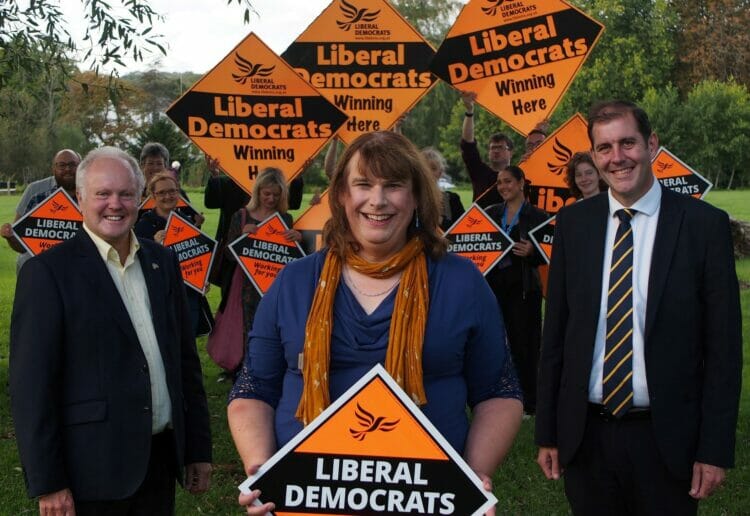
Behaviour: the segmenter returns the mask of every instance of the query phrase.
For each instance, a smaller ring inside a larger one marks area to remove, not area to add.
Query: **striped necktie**
[[[630,222],[636,211],[628,209],[620,209],[615,214],[620,222],[616,233],[610,270],[607,308],[605,352],[603,368],[603,404],[611,414],[618,418],[625,414],[633,405],[632,369],[633,299],[633,237]]]

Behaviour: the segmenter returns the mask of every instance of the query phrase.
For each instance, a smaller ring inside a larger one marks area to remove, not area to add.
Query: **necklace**
[[[379,297],[387,294],[396,287],[400,281],[400,277],[396,278],[393,284],[386,289],[380,292],[374,293],[369,293],[365,292],[357,287],[349,273],[345,273],[344,275],[345,282],[358,293],[364,296],[369,297]]]

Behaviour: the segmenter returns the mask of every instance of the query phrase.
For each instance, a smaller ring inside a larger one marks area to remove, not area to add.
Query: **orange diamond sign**
[[[445,236],[449,241],[448,251],[461,255],[472,260],[484,275],[509,252],[514,242],[477,204],[473,204],[446,232]]]
[[[289,47],[281,56],[302,76],[350,117],[338,135],[347,144],[363,133],[388,129],[424,95],[437,82],[427,67],[435,50],[398,12],[390,3],[384,0],[334,0]]]
[[[307,161],[319,151],[345,121],[347,117],[323,97],[257,37],[252,32],[221,61],[168,109],[167,114],[175,123],[203,152],[218,159],[224,171],[250,194],[257,174],[264,168],[271,166],[281,169],[289,180],[299,173]]]
[[[77,205],[63,188],[59,188],[38,205],[13,224],[13,231],[16,237],[31,255],[36,255],[60,243],[73,237],[82,227],[82,216]]]
[[[656,178],[663,186],[674,191],[701,199],[705,196],[712,187],[712,183],[690,167],[665,148],[661,147],[657,153],[652,163],[652,168]]]
[[[538,123],[551,115],[600,37],[604,26],[563,0],[471,0],[462,10],[436,54],[430,68],[436,75],[458,89],[477,92],[477,102],[525,136]]]
[[[248,278],[262,297],[266,293],[283,266],[306,255],[298,243],[286,239],[284,233],[289,229],[279,214],[276,213],[259,224],[257,232],[240,236],[228,246],[237,261]]]
[[[185,285],[193,289],[201,294],[205,294],[208,283],[208,276],[215,254],[217,242],[203,233],[175,210],[171,212],[167,222],[163,244],[174,251],[180,264],[181,274]]]
[[[493,495],[484,490],[478,477],[379,363],[264,464],[258,472],[238,486],[243,493],[260,488],[263,500],[275,503],[274,515],[333,514],[446,514],[481,515],[498,501]]]
[[[320,202],[308,208],[294,223],[294,229],[298,230],[302,235],[302,240],[301,244],[306,253],[310,254],[323,248],[322,232],[325,224],[331,216],[328,199],[329,191],[327,188],[320,196]]]

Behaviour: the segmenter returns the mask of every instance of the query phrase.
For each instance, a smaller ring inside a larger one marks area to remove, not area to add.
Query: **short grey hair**
[[[442,175],[446,171],[447,167],[447,161],[443,155],[439,151],[433,147],[427,147],[422,149],[422,154],[428,165],[430,165],[433,163],[438,167]]]
[[[141,151],[140,158],[140,162],[143,163],[147,157],[155,157],[159,156],[162,157],[166,168],[169,166],[169,162],[170,156],[168,149],[162,144],[158,142],[147,142],[143,147]]]
[[[145,186],[145,178],[136,160],[130,155],[124,151],[116,147],[110,146],[105,146],[90,151],[81,162],[78,167],[76,173],[76,185],[78,193],[82,199],[85,197],[85,178],[89,168],[97,159],[112,159],[121,161],[129,171],[133,182],[136,188],[136,198],[139,202]]]

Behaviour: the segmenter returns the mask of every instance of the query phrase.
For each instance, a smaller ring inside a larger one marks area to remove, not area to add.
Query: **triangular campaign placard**
[[[498,501],[493,494],[485,491],[478,477],[384,369],[378,364],[364,376],[264,464],[258,472],[238,486],[243,493],[260,488],[264,501],[274,502],[276,508],[273,514],[280,516],[311,514],[426,514],[481,515]]]
[[[186,218],[194,218],[199,212],[188,202],[186,198],[181,195],[179,196],[175,209],[179,214]],[[143,214],[154,209],[155,207],[155,199],[151,196],[147,196],[142,202],[139,208],[138,218],[140,219]]]
[[[302,235],[301,246],[308,255],[323,248],[324,245],[322,237],[323,229],[326,222],[330,219],[331,215],[328,198],[329,192],[327,188],[320,196],[320,203],[309,207],[293,224],[294,229],[298,230]]]
[[[564,0],[471,0],[463,8],[432,61],[430,68],[436,75],[459,90],[476,92],[478,103],[525,136],[542,120],[549,118],[602,34],[604,26]]]
[[[663,186],[676,192],[692,196],[699,199],[704,198],[708,191],[712,188],[713,184],[696,171],[686,164],[665,148],[661,146],[652,162],[652,168],[656,178]]]
[[[26,250],[32,255],[36,255],[60,243],[73,237],[82,227],[82,215],[77,205],[66,191],[61,187],[56,190],[34,208],[13,224],[12,228],[16,237]]]
[[[529,231],[529,238],[548,264],[549,264],[551,259],[553,246],[554,237],[555,221],[556,217],[551,217],[541,224]]]
[[[448,251],[471,259],[485,276],[510,250],[514,242],[487,214],[478,204],[473,204],[447,231],[444,235],[449,241]]]
[[[250,33],[227,56],[168,108],[167,114],[184,133],[205,153],[219,160],[224,171],[249,194],[259,172],[266,167],[280,168],[289,182],[302,170],[309,159],[316,155],[348,118],[302,78],[254,34]]]
[[[183,280],[187,286],[204,295],[208,284],[208,275],[215,257],[217,242],[204,233],[175,211],[172,211],[167,221],[163,245],[172,249],[177,256]]]
[[[427,67],[435,52],[433,47],[412,27],[390,3],[384,0],[333,0],[281,56],[300,74],[313,85],[335,105],[350,117],[337,135],[347,144],[363,133],[389,129],[429,91],[437,81]]]
[[[275,213],[259,224],[256,233],[242,235],[229,244],[229,248],[244,272],[261,296],[265,295],[274,280],[285,264],[305,256],[303,249],[297,242],[288,241],[283,234],[289,229],[279,214]]]

